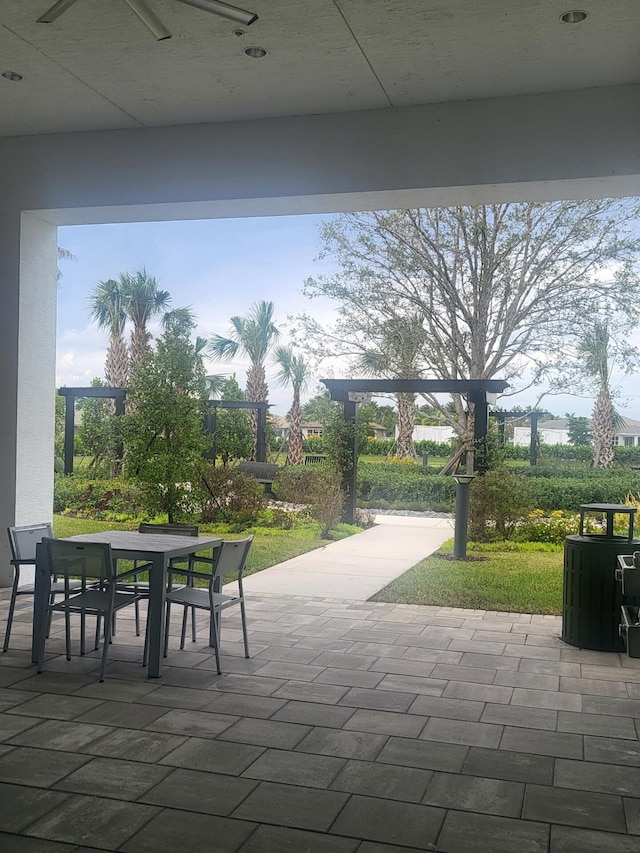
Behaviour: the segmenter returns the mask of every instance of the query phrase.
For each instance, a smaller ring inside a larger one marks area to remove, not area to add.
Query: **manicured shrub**
[[[476,478],[470,486],[470,537],[478,541],[489,539],[496,535],[506,540],[512,536],[517,526],[535,507],[535,496],[530,481],[507,468],[499,468]]]
[[[320,523],[322,538],[328,538],[331,532],[341,520],[344,507],[344,498],[340,475],[329,466],[285,466],[274,484],[274,493],[280,500],[295,504],[308,505],[310,513]]]
[[[331,531],[339,524],[342,519],[344,509],[345,499],[340,476],[335,472],[328,471],[329,476],[317,482],[316,487],[311,495],[311,513],[321,526],[321,538],[326,539],[331,538]]]
[[[210,465],[201,471],[201,487],[203,495],[201,511],[201,521],[206,522],[224,521],[241,527],[256,521],[264,503],[264,487],[253,477],[234,468],[214,467]]]
[[[273,491],[278,500],[294,504],[304,505],[309,503],[310,496],[317,486],[327,477],[329,470],[323,466],[286,466],[280,469],[278,477],[273,486]]]

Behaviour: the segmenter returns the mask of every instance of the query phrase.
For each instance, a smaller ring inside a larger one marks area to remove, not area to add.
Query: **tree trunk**
[[[593,468],[610,468],[614,460],[614,452],[613,443],[615,435],[615,422],[613,405],[608,388],[602,387],[599,393],[594,406],[592,417],[592,433],[594,445],[593,458]]]
[[[126,343],[122,335],[111,338],[106,358],[105,369],[105,378],[108,385],[113,387],[122,388],[127,388],[129,365],[129,356]]]
[[[396,455],[400,458],[416,459],[417,457],[413,440],[413,434],[415,411],[415,395],[409,394],[397,394],[398,414],[397,421],[398,431],[398,435],[396,443]]]
[[[252,364],[247,373],[247,382],[246,393],[248,402],[268,402],[268,387],[266,381],[266,376],[263,364]],[[257,449],[258,413],[256,409],[249,409],[250,422],[253,434],[253,443],[252,460],[255,460],[257,456]]]
[[[134,328],[131,334],[130,359],[132,366],[139,366],[143,359],[146,351],[148,347],[151,336],[145,327],[139,326]]]
[[[290,415],[290,422],[288,448],[286,463],[288,465],[303,465],[302,429],[302,420],[299,389],[294,389],[294,395]]]

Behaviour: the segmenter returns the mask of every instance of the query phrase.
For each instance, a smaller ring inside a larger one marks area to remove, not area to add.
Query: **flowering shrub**
[[[557,510],[547,513],[540,509],[536,509],[518,526],[513,537],[518,542],[538,542],[562,544],[567,536],[579,534],[580,516],[576,513],[568,513],[561,510]],[[583,534],[603,534],[604,522],[592,515],[586,515],[584,522]],[[619,534],[626,533],[626,519],[621,519],[616,526],[615,532]]]
[[[526,542],[543,542],[561,544],[567,536],[577,534],[579,529],[579,516],[575,514],[570,514],[558,509],[548,514],[539,508],[528,514],[526,519],[519,525],[514,537],[517,541]]]

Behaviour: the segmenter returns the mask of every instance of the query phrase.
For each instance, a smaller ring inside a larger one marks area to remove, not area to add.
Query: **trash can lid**
[[[584,504],[579,507],[580,511],[610,512],[619,513],[635,514],[638,510],[638,506],[633,506],[617,504],[610,504],[606,503],[600,504],[595,503],[591,504]]]

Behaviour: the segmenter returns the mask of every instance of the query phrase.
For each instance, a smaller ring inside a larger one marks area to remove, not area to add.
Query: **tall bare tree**
[[[590,313],[603,304],[616,303],[630,314],[638,311],[640,292],[637,260],[640,249],[637,226],[640,210],[635,200],[603,200],[530,203],[344,214],[322,226],[323,257],[331,258],[339,265],[336,273],[306,280],[304,291],[309,297],[322,296],[335,300],[340,306],[340,317],[331,330],[324,328],[309,315],[302,317],[297,340],[317,357],[341,355],[356,361],[375,341],[379,346],[389,323],[399,316],[420,316],[424,334],[416,377],[448,379],[507,379],[515,390],[541,380],[563,357],[566,337],[577,334],[590,322]],[[434,397],[426,397],[461,435],[469,435],[468,415],[463,400],[455,398],[454,413]]]
[[[208,352],[213,359],[229,361],[239,355],[248,358],[250,363],[247,373],[246,395],[249,402],[268,402],[268,387],[266,379],[265,364],[267,356],[279,337],[279,331],[273,322],[274,306],[273,302],[261,300],[252,305],[246,317],[234,316],[230,319],[231,327],[230,336],[213,335],[209,341]],[[255,458],[257,447],[257,411],[250,410],[251,421],[254,437],[253,457]]]

